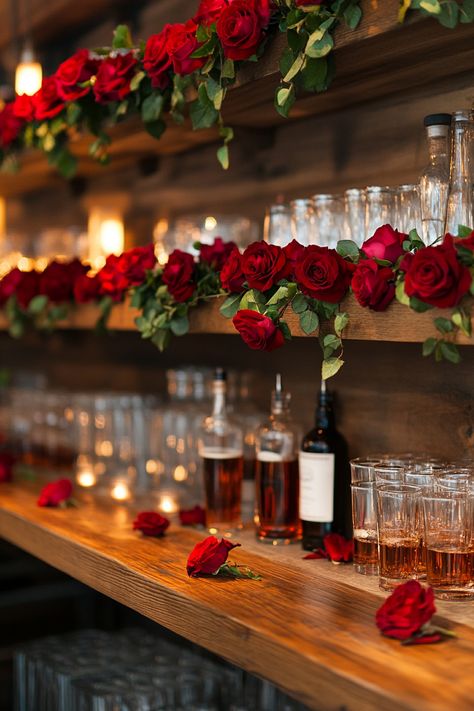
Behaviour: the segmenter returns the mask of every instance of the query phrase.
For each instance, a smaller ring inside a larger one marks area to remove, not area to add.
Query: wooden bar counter
[[[0,537],[178,634],[222,656],[241,667],[269,679],[317,711],[467,711],[473,708],[474,690],[474,603],[438,603],[438,620],[455,631],[458,637],[437,645],[404,647],[398,642],[381,636],[373,619],[383,596],[378,590],[376,580],[354,574],[351,566],[336,566],[326,561],[304,560],[300,545],[282,548],[257,544],[252,531],[244,532],[237,538],[243,545],[230,558],[262,574],[262,581],[188,578],[185,566],[188,553],[204,533],[172,525],[163,539],[147,539],[132,531],[133,510],[126,507],[100,505],[89,496],[82,496],[78,508],[58,509],[39,508],[36,503],[40,484],[0,484]]]

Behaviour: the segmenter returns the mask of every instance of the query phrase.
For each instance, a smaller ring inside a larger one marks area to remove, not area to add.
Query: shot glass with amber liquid
[[[351,484],[354,549],[353,561],[355,572],[366,575],[378,575],[379,565],[377,529],[376,496],[375,482],[371,481],[360,481]]]

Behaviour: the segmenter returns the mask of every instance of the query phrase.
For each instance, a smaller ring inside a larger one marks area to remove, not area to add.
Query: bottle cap
[[[430,114],[424,117],[423,123],[425,127],[436,125],[444,125],[449,126],[451,123],[451,114],[445,113],[438,113],[436,114]]]

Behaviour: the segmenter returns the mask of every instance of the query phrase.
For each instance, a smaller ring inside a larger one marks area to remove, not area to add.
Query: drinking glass
[[[282,247],[292,241],[291,213],[289,205],[283,204],[277,204],[270,207],[265,218],[264,227],[264,239],[270,244]]]
[[[360,248],[365,240],[365,218],[366,202],[365,191],[362,189],[352,188],[345,191],[344,196],[345,219],[346,237],[354,241]]]
[[[469,490],[472,474],[470,469],[462,468],[447,468],[435,472],[434,483],[434,491],[443,495],[456,494],[467,494]]]
[[[473,573],[474,551],[473,528],[473,497],[466,494],[435,494],[423,497],[424,525],[424,535],[427,552],[427,582],[433,587],[435,596],[442,599],[460,600],[474,597],[474,582]]]
[[[408,579],[418,577],[421,548],[420,503],[421,488],[401,483],[395,484],[383,484],[377,488],[377,517],[379,541],[380,588],[384,590],[392,590],[398,585]]]
[[[413,184],[400,185],[395,191],[397,203],[398,220],[394,226],[400,231],[407,234],[413,229],[417,229],[419,235],[421,236],[422,221],[421,218],[421,206],[418,186]]]
[[[378,552],[377,529],[376,496],[376,490],[374,481],[361,481],[351,484],[353,533],[354,541],[354,567],[356,572],[366,575],[378,574]]]
[[[351,473],[351,479],[352,483],[356,483],[366,481],[374,482],[375,480],[374,467],[381,464],[380,460],[367,458],[355,458],[350,461]]]
[[[291,214],[291,237],[296,240],[301,244],[305,246],[316,243],[315,226],[315,214],[313,202],[309,199],[298,199],[290,202]]]
[[[367,239],[372,237],[376,230],[380,227],[386,224],[393,224],[396,220],[396,203],[393,191],[389,187],[372,186],[368,186],[365,191],[366,202],[365,225],[365,234]]]
[[[323,194],[313,196],[313,201],[315,206],[316,222],[316,238],[319,245],[335,248],[342,234],[343,220],[343,205],[336,195]]]
[[[404,477],[405,467],[398,464],[391,464],[382,463],[375,466],[373,469],[376,486],[393,483],[403,483]]]

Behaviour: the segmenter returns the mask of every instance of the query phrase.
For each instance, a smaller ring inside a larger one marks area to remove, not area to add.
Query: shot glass
[[[435,471],[434,484],[434,491],[441,495],[462,494],[467,494],[469,490],[471,479],[472,481],[472,470],[468,468],[453,468],[450,467]]]
[[[376,505],[376,490],[374,481],[360,481],[351,485],[352,501],[352,510],[354,545],[354,554],[353,558],[355,571],[364,575],[377,575],[379,570],[378,559],[377,522]]]
[[[427,552],[427,582],[433,587],[435,596],[441,599],[452,600],[460,600],[474,598],[474,581],[473,577],[474,565],[473,518],[473,497],[463,493],[448,492],[444,494],[435,493],[430,496],[423,496],[424,528],[424,536]]]
[[[374,466],[374,479],[377,487],[386,484],[400,484],[404,482],[405,466],[397,464],[391,464],[381,463],[381,464]]]
[[[401,483],[383,484],[376,488],[378,533],[379,541],[379,585],[382,590],[391,590],[408,579],[418,577],[421,552],[420,500],[421,488]]]
[[[356,483],[364,481],[375,481],[374,471],[374,467],[380,464],[380,460],[369,458],[355,458],[350,461],[351,473],[351,479],[352,483]]]

